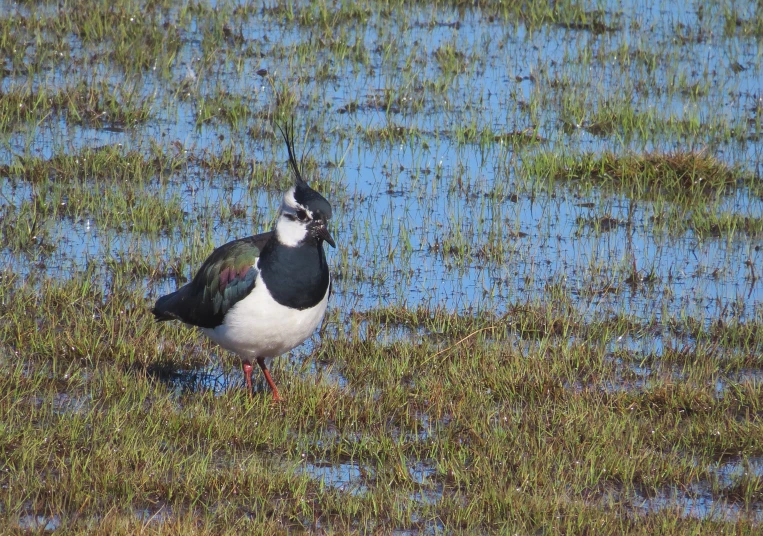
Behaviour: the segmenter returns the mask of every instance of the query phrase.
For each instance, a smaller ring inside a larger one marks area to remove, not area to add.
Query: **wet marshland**
[[[660,3],[570,2],[509,4],[473,2],[87,2],[0,2],[0,235],[0,383],[0,524],[16,532],[185,533],[441,533],[598,534],[757,533],[763,520],[763,157],[763,13],[755,2]],[[289,177],[285,149],[272,124],[294,116],[306,176],[334,205],[333,297],[323,326],[313,339],[272,366],[287,403],[272,406],[264,383],[247,399],[236,360],[185,327],[154,324],[149,311],[154,299],[186,282],[215,245],[271,227]]]

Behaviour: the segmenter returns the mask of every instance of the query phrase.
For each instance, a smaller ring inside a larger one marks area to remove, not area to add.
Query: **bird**
[[[259,366],[272,392],[274,402],[283,400],[266,365],[266,360],[283,354],[300,345],[312,335],[323,319],[331,291],[331,275],[324,248],[324,241],[336,249],[336,244],[327,226],[332,216],[332,207],[328,201],[305,181],[295,158],[292,122],[291,128],[278,126],[288,150],[288,163],[294,177],[294,184],[285,191],[274,227],[271,231],[231,241],[215,249],[203,263],[191,281],[177,290],[158,299],[151,310],[157,322],[176,320],[197,328],[219,346],[239,356],[247,390],[251,397],[253,361]]]

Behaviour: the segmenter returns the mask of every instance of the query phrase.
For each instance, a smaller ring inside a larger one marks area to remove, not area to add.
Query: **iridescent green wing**
[[[157,302],[154,312],[159,320],[178,319],[189,324],[212,329],[222,324],[226,314],[235,304],[247,296],[254,288],[258,273],[255,263],[263,247],[271,237],[273,233],[266,233],[230,242],[216,249],[203,264],[191,282],[176,292],[162,298]]]

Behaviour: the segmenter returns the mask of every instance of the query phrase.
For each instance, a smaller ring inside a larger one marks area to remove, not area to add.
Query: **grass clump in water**
[[[97,128],[106,126],[113,130],[120,130],[146,121],[151,117],[152,99],[140,96],[136,90],[125,86],[111,87],[106,82],[93,86],[82,82],[73,87],[57,90],[52,90],[43,86],[36,90],[25,87],[14,87],[5,92],[0,91],[0,131],[9,131],[15,126],[31,121],[41,121],[53,114],[65,114],[69,121],[75,124],[85,124]]]
[[[723,236],[732,237],[736,234],[741,233],[750,236],[757,236],[763,233],[763,218],[752,217],[741,214],[724,211],[719,213],[705,209],[693,212],[689,221],[689,225],[695,232],[701,236]]]
[[[185,160],[156,151],[150,157],[135,151],[125,151],[119,146],[108,146],[97,149],[87,149],[75,154],[59,154],[50,159],[17,157],[14,163],[0,167],[0,174],[27,184],[30,188],[28,196],[16,203],[5,207],[19,221],[36,221],[47,218],[69,218],[75,221],[92,218],[94,225],[115,229],[149,233],[156,233],[181,224],[183,220],[183,211],[179,194],[168,190],[168,177],[180,169]],[[4,226],[5,237],[11,243],[17,242],[8,235],[14,228]],[[20,232],[25,227],[17,225],[16,230]]]
[[[626,210],[622,197],[670,199],[694,204],[654,203],[656,215],[688,228],[692,213],[699,229],[756,233],[757,199],[746,205],[751,222],[720,223],[729,198],[715,199],[742,184],[756,192],[753,177],[698,154],[564,157],[569,147],[615,147],[632,132],[646,132],[656,146],[699,145],[700,120],[660,129],[653,101],[602,101],[625,68],[636,87],[657,91],[673,78],[661,63],[663,43],[672,68],[697,55],[647,20],[645,13],[587,12],[574,1],[509,3],[451,0],[434,4],[293,2],[263,8],[255,3],[87,3],[81,13],[53,4],[18,4],[23,22],[0,20],[0,47],[10,58],[6,89],[32,87],[19,101],[36,108],[16,118],[12,100],[2,125],[47,124],[114,125],[112,106],[150,110],[127,134],[41,128],[27,148],[10,138],[3,169],[2,234],[9,266],[0,271],[0,413],[0,526],[24,533],[37,518],[63,532],[118,534],[324,533],[716,534],[760,532],[763,444],[761,424],[761,319],[757,295],[714,314],[701,292],[716,266],[659,268],[674,247],[640,209]],[[273,407],[268,396],[244,396],[238,362],[192,329],[155,323],[149,311],[155,297],[186,281],[217,244],[263,228],[263,207],[272,213],[289,183],[285,149],[269,124],[292,116],[304,125],[305,177],[333,203],[338,249],[328,252],[335,287],[324,333],[272,367],[288,403]],[[558,131],[558,86],[546,92],[543,79],[578,80],[584,98],[599,79],[606,85],[563,117],[590,118],[569,137]],[[641,45],[655,57],[652,78],[621,60],[641,27],[657,38]],[[83,255],[72,221],[84,216],[109,226]],[[680,84],[690,104],[733,89],[714,81],[696,86],[693,75]],[[513,175],[503,176],[542,133],[550,149]],[[49,102],[59,87],[77,88],[81,79],[95,87],[80,100]],[[519,181],[536,173],[557,188],[525,194]],[[114,85],[126,72],[142,74],[144,85],[123,95]],[[15,250],[43,235],[56,247],[50,255]],[[686,511],[705,498],[710,508],[732,507],[730,515]],[[749,282],[757,293],[755,242],[749,249]],[[120,142],[140,149],[80,149],[86,145]],[[60,69],[66,81],[51,89],[47,75]],[[760,62],[749,55],[738,58],[752,71]],[[605,243],[628,243],[622,257]],[[323,172],[326,162],[340,162],[337,172]],[[525,35],[504,28],[525,23]],[[725,144],[717,152],[738,161]],[[733,463],[747,471],[728,476]],[[552,23],[539,37],[532,29]]]
[[[0,173],[5,176],[35,184],[40,184],[47,181],[64,182],[82,179],[119,181],[123,182],[147,180],[162,172],[178,170],[182,163],[182,159],[174,158],[157,151],[152,157],[148,158],[136,151],[124,151],[121,146],[111,145],[98,148],[87,148],[76,154],[59,154],[50,159],[35,157],[28,158],[18,157],[14,163],[0,167]]]
[[[421,137],[421,131],[416,127],[408,127],[391,123],[378,128],[373,127],[369,127],[362,130],[361,134],[364,140],[370,144],[380,144],[404,143],[411,142],[415,139]]]
[[[662,153],[648,153],[622,156],[611,153],[605,153],[601,155],[585,154],[579,157],[573,157],[551,153],[543,153],[523,165],[520,172],[526,177],[539,177],[550,182],[562,182],[577,181],[608,189],[623,191],[631,197],[639,199],[666,199],[673,202],[691,203],[722,195],[741,185],[758,190],[760,186],[751,173],[739,168],[732,168],[714,157],[703,152],[684,152]]]

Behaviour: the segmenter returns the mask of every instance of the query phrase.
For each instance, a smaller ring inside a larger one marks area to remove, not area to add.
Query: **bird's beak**
[[[325,241],[333,247],[336,248],[336,245],[326,225],[324,224],[319,227],[318,231],[318,235]]]

